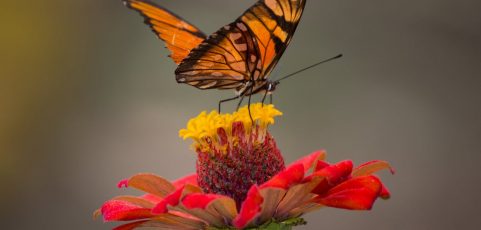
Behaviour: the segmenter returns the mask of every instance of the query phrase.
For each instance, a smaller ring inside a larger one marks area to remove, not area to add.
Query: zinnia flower
[[[303,214],[325,207],[331,207],[355,210],[370,210],[378,197],[389,198],[389,192],[374,173],[383,169],[392,169],[388,163],[383,161],[371,161],[354,168],[352,161],[348,160],[332,164],[325,162],[325,151],[317,151],[285,167],[284,161],[275,141],[268,130],[268,126],[274,124],[274,118],[283,114],[271,105],[254,104],[250,107],[253,122],[246,106],[232,114],[220,114],[214,111],[210,113],[203,112],[188,122],[187,128],[180,131],[180,136],[194,141],[193,147],[197,154],[197,168],[196,173],[172,182],[152,174],[139,174],[119,183],[118,187],[130,187],[146,192],[144,196],[118,196],[104,203],[100,209],[95,212],[95,216],[103,216],[104,221],[131,221],[114,229],[121,230],[139,228],[170,229],[245,229],[249,228],[266,229],[289,229],[293,226],[306,223],[300,218]]]

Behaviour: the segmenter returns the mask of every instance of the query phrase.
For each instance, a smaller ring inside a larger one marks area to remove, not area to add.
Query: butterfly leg
[[[239,109],[242,103],[245,96],[245,94],[243,94],[240,96],[241,98],[238,103],[236,110],[240,110]]]
[[[243,91],[242,91],[241,95],[238,96],[241,98],[238,103],[236,111],[237,109],[238,111],[249,89],[253,87],[251,84],[249,84],[245,87],[247,88]],[[247,82],[250,83],[250,82],[251,81]]]
[[[267,96],[268,92],[267,90],[266,90],[263,96],[262,101],[262,106],[263,106]]]
[[[270,94],[270,104],[273,104],[273,96],[274,95]]]
[[[241,96],[237,96],[235,97],[226,99],[219,101],[218,108],[218,112],[221,113],[221,105],[222,103],[234,100],[240,97]]]
[[[252,84],[252,86],[250,88],[250,92],[248,100],[248,110],[249,114],[252,124],[253,125],[254,125],[254,121],[252,116],[250,108],[251,102],[252,93],[253,93],[254,84]]]

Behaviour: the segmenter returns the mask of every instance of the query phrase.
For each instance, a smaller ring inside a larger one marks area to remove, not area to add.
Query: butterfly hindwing
[[[176,71],[176,78],[178,82],[189,84],[201,89],[219,88],[223,89],[240,87],[246,82],[250,80],[250,73],[255,70],[258,62],[258,55],[254,39],[244,23],[240,22],[235,22],[225,26],[213,34],[197,47],[191,53],[179,66]]]
[[[201,89],[209,89],[213,88],[224,89],[235,88],[239,91],[246,90],[246,85],[250,82],[256,87],[263,83],[278,61],[291,40],[301,16],[305,5],[305,0],[261,0],[252,6],[234,22],[222,28],[210,36],[190,53],[179,65],[176,71],[176,78],[179,83],[186,83]]]
[[[124,4],[128,6],[128,7],[137,11],[145,18],[145,23],[149,25],[153,31],[158,37],[166,43],[166,47],[172,52],[170,56],[177,65],[189,54],[191,50],[198,46],[206,37],[200,30],[180,17],[169,11],[147,0],[123,0]]]

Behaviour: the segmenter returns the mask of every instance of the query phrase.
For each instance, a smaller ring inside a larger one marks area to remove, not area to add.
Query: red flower
[[[97,211],[96,216],[102,214],[105,221],[137,221],[117,227],[116,229],[133,229],[137,227],[165,227],[175,229],[191,228],[196,229],[203,229],[208,226],[220,228],[227,227],[245,228],[259,226],[273,219],[280,222],[291,219],[325,206],[356,210],[370,210],[377,197],[388,198],[389,193],[382,183],[373,173],[383,169],[390,169],[388,163],[381,161],[372,161],[353,169],[351,161],[345,161],[334,164],[329,164],[323,161],[325,154],[320,150],[295,162],[263,184],[259,185],[254,185],[250,188],[239,212],[233,199],[222,195],[203,193],[201,188],[197,186],[196,175],[191,175],[171,183],[160,177],[150,174],[139,174],[120,184],[142,190],[148,194],[139,197],[125,196],[117,197],[108,201]],[[311,169],[315,169],[309,176],[304,175]]]
[[[274,122],[261,123],[281,113],[272,113],[273,107],[256,107],[252,110],[255,123],[249,130],[245,130],[246,124],[252,125],[247,119],[240,121],[232,119],[219,125],[212,125],[212,117],[216,122],[219,117],[202,114],[197,119],[204,119],[201,124],[208,124],[210,128],[216,128],[216,133],[189,121],[190,130],[184,131],[184,136],[189,135],[197,141],[195,147],[198,154],[197,173],[172,182],[152,174],[139,174],[119,183],[119,187],[132,187],[147,193],[140,197],[122,196],[111,199],[95,212],[95,216],[102,215],[105,221],[132,221],[116,228],[123,230],[145,227],[164,229],[215,229],[236,228],[240,229],[273,225],[282,225],[288,228],[305,222],[298,218],[304,214],[326,206],[354,210],[370,210],[378,197],[389,198],[389,192],[374,173],[383,169],[392,169],[388,163],[383,161],[371,161],[354,168],[351,160],[330,164],[324,161],[325,155],[324,151],[317,151],[285,167],[284,162],[275,142],[266,129],[268,123]]]

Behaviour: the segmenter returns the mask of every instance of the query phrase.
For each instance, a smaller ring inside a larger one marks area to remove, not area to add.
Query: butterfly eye
[[[273,83],[269,83],[268,86],[267,91],[271,91],[275,90],[275,85]]]

